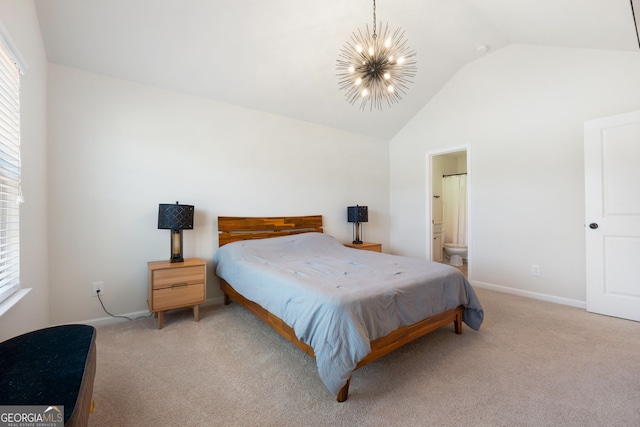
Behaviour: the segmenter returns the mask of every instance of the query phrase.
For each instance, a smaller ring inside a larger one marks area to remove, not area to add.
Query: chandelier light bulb
[[[376,22],[375,0],[373,0],[373,27],[366,26],[364,31],[359,29],[353,32],[350,40],[346,42],[340,51],[336,66],[340,90],[344,90],[347,101],[353,105],[359,100],[360,109],[364,110],[367,106],[371,112],[375,108],[382,111],[384,105],[392,106],[400,101],[408,89],[408,85],[413,83],[412,79],[417,72],[416,52],[409,47],[404,37],[405,33],[401,28],[391,31],[388,24],[378,26]]]

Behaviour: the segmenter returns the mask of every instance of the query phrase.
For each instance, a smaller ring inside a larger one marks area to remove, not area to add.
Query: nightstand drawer
[[[204,303],[205,299],[204,283],[198,283],[196,284],[178,284],[160,289],[154,289],[152,298],[153,304],[152,311],[168,310],[174,308]]]
[[[175,285],[189,285],[202,282],[203,284],[205,277],[205,270],[203,266],[192,266],[190,267],[185,267],[166,269],[160,269],[152,271],[152,282],[154,290],[169,288]]]

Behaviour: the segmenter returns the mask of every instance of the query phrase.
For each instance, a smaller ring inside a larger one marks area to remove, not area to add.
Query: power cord
[[[100,289],[96,290],[96,294],[101,305],[104,311],[109,315],[115,318],[123,318],[128,320],[131,321],[143,318],[147,318],[152,317],[153,313],[148,314],[150,315],[135,317],[137,318],[131,318],[126,316],[120,315],[115,315],[109,312],[102,301],[100,295]]]

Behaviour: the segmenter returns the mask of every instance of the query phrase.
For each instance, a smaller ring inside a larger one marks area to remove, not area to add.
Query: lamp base
[[[363,242],[360,238],[360,223],[358,222],[354,222],[354,239],[352,243],[355,244],[362,244]]]
[[[185,262],[182,254],[182,245],[183,241],[182,236],[182,230],[171,230],[171,255],[170,262],[172,263],[181,262]]]

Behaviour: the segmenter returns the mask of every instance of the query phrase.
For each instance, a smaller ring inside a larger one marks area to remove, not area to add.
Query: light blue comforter
[[[462,273],[450,266],[417,259],[348,248],[330,236],[319,233],[305,233],[291,236],[235,242],[219,248],[214,257],[217,275],[225,280],[246,298],[257,303],[292,327],[299,339],[313,347],[320,376],[327,387],[335,396],[345,384],[358,362],[370,352],[370,341],[383,336],[402,326],[411,324],[459,305],[464,305],[463,321],[470,327],[478,331],[483,320],[483,310],[471,286]]]

